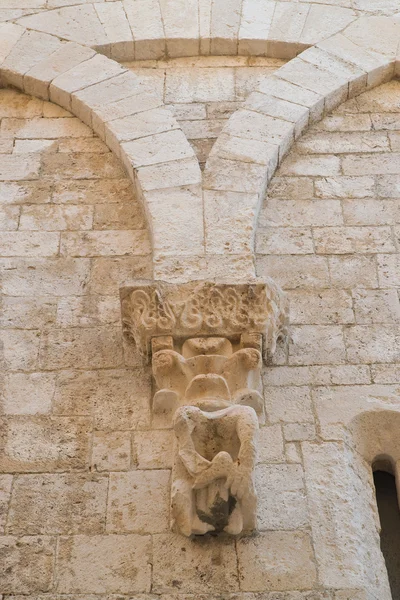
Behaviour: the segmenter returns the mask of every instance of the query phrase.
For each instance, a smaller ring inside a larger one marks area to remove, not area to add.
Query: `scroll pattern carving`
[[[270,279],[262,283],[244,284],[217,284],[210,282],[193,283],[176,286],[161,282],[156,285],[145,283],[130,287],[122,288],[121,293],[123,326],[126,333],[132,337],[142,354],[148,357],[150,353],[150,341],[152,337],[167,335],[184,338],[199,335],[221,335],[228,337],[250,331],[261,333],[265,336],[268,348],[273,354],[277,338],[284,333],[287,317],[287,307],[285,298],[279,287]]]
[[[254,478],[258,424],[264,417],[261,376],[263,343],[269,353],[274,350],[277,338],[285,332],[287,320],[287,306],[284,295],[272,281],[252,284],[216,284],[208,282],[175,286],[164,284],[142,284],[121,290],[122,310],[124,329],[135,342],[144,357],[152,356],[152,367],[156,390],[153,400],[153,412],[170,416],[176,439],[171,498],[172,528],[186,536],[222,531],[234,535],[255,530],[257,502]]]

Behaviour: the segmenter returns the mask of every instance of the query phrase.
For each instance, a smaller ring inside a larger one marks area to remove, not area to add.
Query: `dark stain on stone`
[[[215,528],[215,531],[209,533],[218,533],[222,532],[229,522],[229,518],[236,505],[236,498],[229,496],[228,500],[224,500],[218,495],[217,495],[213,504],[210,508],[209,513],[207,513],[198,509],[197,514],[200,520],[211,525]]]

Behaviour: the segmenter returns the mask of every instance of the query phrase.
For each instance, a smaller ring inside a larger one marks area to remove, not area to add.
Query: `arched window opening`
[[[393,600],[400,600],[400,511],[395,477],[392,462],[388,458],[383,458],[375,461],[373,466],[376,497],[381,527],[381,548],[385,561]]]

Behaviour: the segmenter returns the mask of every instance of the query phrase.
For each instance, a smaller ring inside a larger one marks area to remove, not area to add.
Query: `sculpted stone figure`
[[[151,356],[153,374],[156,386],[152,409],[154,413],[170,415],[176,438],[172,479],[171,504],[171,527],[185,536],[223,532],[236,535],[257,529],[257,498],[255,490],[254,473],[259,422],[264,418],[261,377],[263,341],[265,353],[273,351],[277,337],[283,333],[287,316],[285,299],[279,289],[271,282],[268,286],[264,283],[236,285],[202,283],[160,287],[140,286],[122,291],[123,320],[126,330],[135,340],[145,357]]]

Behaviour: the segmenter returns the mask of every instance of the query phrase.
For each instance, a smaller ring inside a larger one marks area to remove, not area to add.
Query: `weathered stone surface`
[[[154,548],[153,553],[153,560],[154,592],[164,594],[178,590],[182,593],[190,593],[194,594],[203,593],[238,591],[238,585],[237,560],[233,540],[213,538],[204,538],[186,539],[179,535],[165,534],[153,537]]]
[[[130,535],[85,536],[81,535],[71,537],[61,537],[59,541],[57,591],[62,594],[122,594],[132,594],[136,592],[148,592],[150,588],[151,562],[150,548],[150,536]]]
[[[108,482],[107,477],[66,474],[39,474],[35,475],[21,475],[15,477],[7,527],[7,533],[15,535],[90,534],[102,533],[104,531],[106,512],[106,501]]]
[[[3,592],[10,594],[32,594],[49,592],[51,588],[53,579],[53,570],[55,551],[55,538],[27,536],[18,538],[10,536],[2,536],[0,540],[0,548],[2,559],[0,566],[0,578]]]
[[[169,493],[170,471],[157,470],[149,471],[138,470],[127,473],[113,473],[110,477],[110,485],[108,497],[107,522],[107,531],[121,533],[131,532],[138,533],[161,533],[169,530]]]
[[[107,471],[118,471],[129,470],[131,463],[131,436],[130,432],[102,432],[98,431],[94,433],[92,453],[92,465],[93,469],[100,472]]]
[[[309,535],[301,532],[276,532],[261,533],[258,537],[239,540],[238,545],[239,571],[242,591],[289,590],[297,587],[304,588],[312,588],[316,581],[316,570],[313,558],[313,552]]]
[[[0,467],[3,472],[34,472],[53,471],[69,469],[82,469],[87,465],[89,448],[89,441],[88,434],[91,429],[91,420],[86,418],[48,417],[9,417],[3,421],[0,441],[2,448],[2,452],[0,456]]]

